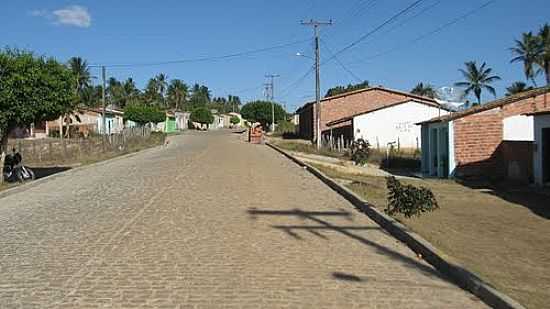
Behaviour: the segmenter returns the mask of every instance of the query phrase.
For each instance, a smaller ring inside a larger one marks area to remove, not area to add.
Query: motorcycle
[[[22,157],[20,153],[13,149],[12,154],[6,155],[4,163],[3,171],[4,175],[4,179],[10,182],[23,182],[30,181],[35,179],[35,175],[33,171],[29,167],[22,165]]]

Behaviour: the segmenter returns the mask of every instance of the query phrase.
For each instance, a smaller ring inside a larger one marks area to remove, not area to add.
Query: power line
[[[315,70],[315,66],[311,66],[305,73],[304,75],[303,75],[293,82],[286,87],[284,89],[281,93],[281,98],[287,97],[291,92],[297,88],[294,87],[296,87],[300,84]]]
[[[335,61],[336,59],[337,64],[339,64],[342,69],[343,69],[355,79],[356,81],[360,82],[364,81],[362,79],[355,74],[348,68],[342,63],[338,57],[334,57]],[[324,45],[327,50],[328,50],[330,54],[334,55],[334,54],[330,48],[325,40],[321,39],[321,41]]]
[[[310,39],[306,39],[304,40],[300,40],[278,45],[252,50],[229,54],[225,55],[184,59],[165,61],[145,63],[123,64],[109,64],[105,65],[95,64],[90,65],[89,67],[101,67],[103,66],[112,68],[131,67],[140,67],[153,66],[173,64],[177,64],[197,62],[202,62],[216,60],[222,60],[224,59],[240,57],[282,48],[299,44],[310,41]]]
[[[333,60],[336,56],[352,48],[355,46],[387,25],[393,22],[401,16],[417,6],[425,0],[417,0],[410,5],[400,11],[372,30],[368,32],[355,41],[349,44],[340,50],[336,52],[333,56],[329,58],[326,62]]]
[[[369,57],[362,61],[374,59],[396,51],[404,47],[410,47],[410,45],[414,44],[432,35],[434,35],[455,24],[463,20],[476,13],[482,9],[497,1],[495,0],[491,0],[486,2],[480,6],[465,13],[465,14],[461,15],[454,19],[440,26],[433,30],[423,34],[407,42],[406,44],[400,45]]]

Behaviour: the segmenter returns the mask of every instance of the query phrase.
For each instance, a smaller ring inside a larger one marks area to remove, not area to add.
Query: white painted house
[[[353,136],[354,140],[363,139],[368,140],[372,147],[382,148],[389,147],[390,143],[395,147],[419,149],[421,146],[421,127],[415,124],[439,116],[449,114],[446,108],[437,103],[413,99],[408,100],[385,106],[376,109],[361,113],[329,123],[329,127],[338,123],[352,120]]]
[[[539,186],[550,186],[550,109],[531,113],[530,116],[533,116],[534,138],[535,141],[533,155],[533,171],[535,184]]]

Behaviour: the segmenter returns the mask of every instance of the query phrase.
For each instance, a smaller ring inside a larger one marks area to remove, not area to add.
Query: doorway
[[[543,184],[545,185],[550,183],[550,128],[543,128],[542,131],[542,176]]]

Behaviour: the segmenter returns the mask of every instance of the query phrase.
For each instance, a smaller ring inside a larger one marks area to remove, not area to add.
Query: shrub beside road
[[[550,277],[550,233],[550,210],[547,206],[548,196],[534,192],[516,191],[512,188],[477,189],[473,184],[460,184],[452,180],[420,179],[409,178],[401,180],[404,184],[423,186],[432,190],[440,207],[437,211],[418,217],[407,218],[397,214],[395,218],[423,237],[459,264],[479,275],[498,289],[529,308],[545,308],[550,297],[550,291],[547,287]],[[342,180],[347,186],[377,208],[383,211],[387,206],[387,190],[385,178],[344,173],[321,164],[312,164],[331,178]]]

